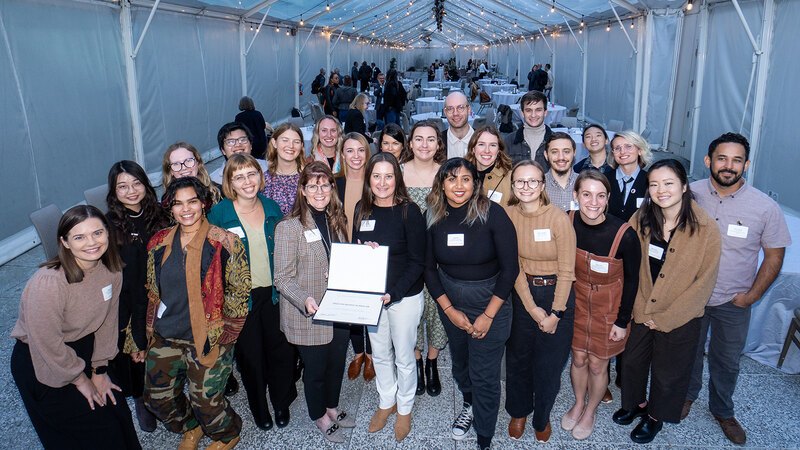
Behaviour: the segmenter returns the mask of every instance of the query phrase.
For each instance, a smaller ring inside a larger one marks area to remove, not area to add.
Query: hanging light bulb
[[[555,0],[553,0],[553,1],[550,12],[553,13],[555,13],[556,9],[555,6]]]
[[[286,34],[288,36],[290,36],[290,31],[287,27]]]
[[[352,29],[353,30],[357,29],[356,28],[353,22]]]
[[[301,26],[305,25],[304,24],[304,22],[302,16],[301,16],[299,24]]]
[[[250,31],[253,31],[254,27],[252,23],[250,25]]]
[[[609,32],[611,28],[610,25],[610,19],[607,24],[606,31]]]
[[[326,3],[326,11],[330,11],[331,8],[329,3]]]
[[[687,11],[691,11],[693,8],[693,0],[688,0],[686,8]]]
[[[584,20],[582,15],[581,17],[580,28],[581,26],[581,28],[585,26]]]

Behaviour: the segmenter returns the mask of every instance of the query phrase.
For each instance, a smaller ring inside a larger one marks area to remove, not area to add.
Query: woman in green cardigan
[[[235,354],[251,412],[257,427],[267,431],[274,426],[266,398],[267,386],[275,414],[275,424],[281,428],[287,426],[290,418],[289,407],[297,395],[293,377],[294,365],[294,350],[280,329],[278,293],[273,284],[274,229],[277,223],[283,216],[277,203],[259,193],[264,189],[264,175],[257,161],[251,155],[240,153],[232,156],[227,160],[223,174],[223,191],[225,198],[212,208],[208,216],[209,222],[238,235],[245,247],[252,277],[252,288],[250,298],[250,311],[236,345]]]

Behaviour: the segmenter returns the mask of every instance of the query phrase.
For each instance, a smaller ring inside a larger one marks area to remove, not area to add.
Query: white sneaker
[[[464,402],[462,410],[453,423],[452,430],[452,438],[459,441],[463,439],[470,430],[473,420],[473,412],[472,405]]]

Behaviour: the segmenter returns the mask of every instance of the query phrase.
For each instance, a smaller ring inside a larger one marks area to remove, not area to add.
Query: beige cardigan
[[[648,251],[649,247],[649,237],[642,237],[638,220],[641,210],[637,211],[631,218],[629,222],[639,236],[642,253],[642,262],[640,267],[639,286],[633,309],[633,321],[641,324],[653,319],[658,331],[669,332],[704,314],[704,309],[716,282],[721,249],[721,238],[717,225],[696,202],[692,200],[692,209],[699,222],[699,229],[690,237],[688,227],[682,231],[676,231],[669,243],[667,257],[654,285],[650,271]]]

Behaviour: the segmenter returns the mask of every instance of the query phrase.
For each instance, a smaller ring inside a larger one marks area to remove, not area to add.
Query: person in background
[[[407,93],[405,89],[398,79],[398,72],[394,69],[390,69],[387,75],[383,98],[384,102],[385,122],[390,123],[400,124],[400,114],[406,104],[407,98]]]
[[[629,220],[636,211],[643,204],[647,190],[647,173],[644,169],[652,160],[652,154],[646,140],[638,134],[632,131],[623,131],[615,135],[611,142],[612,153],[608,160],[609,167],[604,173],[608,179],[611,186],[611,194],[609,202],[609,213],[625,221]]]
[[[549,164],[545,158],[546,146],[552,132],[549,126],[544,123],[547,115],[548,99],[543,93],[536,91],[530,91],[522,96],[519,102],[523,118],[523,126],[505,136],[505,142],[508,153],[514,163],[528,159],[532,159],[539,163],[545,170],[549,170]]]
[[[108,192],[106,200],[108,207],[109,234],[119,246],[118,251],[124,265],[121,291],[119,295],[119,335],[117,356],[109,362],[109,366],[115,375],[124,395],[133,397],[137,420],[142,431],[149,432],[155,431],[157,424],[155,416],[146,408],[142,397],[145,371],[144,358],[147,347],[145,323],[148,302],[146,288],[147,244],[154,233],[169,225],[169,217],[159,203],[155,191],[142,167],[132,161],[123,160],[113,164],[108,175]]]
[[[383,100],[385,87],[385,74],[379,74],[376,81],[374,91],[375,102],[376,118],[376,129],[380,131],[383,127],[385,122],[385,114],[386,108]]]
[[[220,149],[226,162],[233,154],[242,153],[252,154],[253,150],[253,136],[249,129],[243,124],[236,122],[231,122],[222,126],[218,132],[217,137],[217,141]],[[223,178],[223,172],[226,164],[224,164],[210,174],[212,182],[221,186]],[[267,170],[267,163],[262,159],[258,159],[262,172]]]
[[[387,124],[385,128],[381,131],[378,141],[380,152],[387,152],[392,154],[400,162],[401,155],[407,152],[406,138],[405,134],[400,126],[396,124]]]
[[[57,229],[59,248],[58,255],[42,264],[25,286],[19,305],[19,316],[10,336],[16,340],[11,356],[11,373],[29,417],[44,449],[92,448],[141,449],[127,403],[108,371],[108,364],[118,352],[118,306],[122,283],[123,263],[110,239],[107,220],[99,210],[92,206],[79,205],[68,210],[59,221]]]
[[[350,133],[355,132],[360,134],[365,137],[369,144],[373,141],[368,131],[368,125],[366,113],[370,103],[368,94],[359,93],[354,99],[350,105],[350,109],[344,124],[344,133]]]
[[[606,147],[608,143],[608,136],[606,131],[601,125],[595,124],[589,124],[583,130],[583,146],[588,150],[589,155],[574,165],[573,170],[577,173],[593,168],[602,172],[611,169],[607,162],[608,154]]]
[[[561,377],[567,361],[573,334],[574,296],[575,233],[570,225],[568,216],[549,200],[542,166],[531,160],[516,163],[511,172],[512,196],[506,210],[516,231],[520,268],[515,275],[512,316],[509,339],[506,345],[507,357],[506,410],[511,417],[508,428],[511,439],[520,439],[524,433],[527,416],[533,413],[532,423],[537,442],[548,442],[552,431],[550,415],[560,388]]]
[[[647,176],[649,184],[643,207],[634,214],[629,222],[638,235],[642,252],[638,290],[633,309],[633,321],[622,364],[622,406],[611,418],[619,425],[628,425],[641,416],[639,424],[630,432],[631,440],[636,443],[650,443],[661,430],[664,422],[678,423],[687,393],[701,331],[701,318],[717,277],[721,246],[720,233],[713,219],[693,200],[685,169],[676,159],[664,159],[653,164]],[[651,392],[647,396],[648,378]]]
[[[572,344],[571,378],[575,402],[560,422],[564,430],[571,431],[574,438],[580,440],[588,438],[593,431],[597,408],[607,390],[609,380],[607,370],[609,359],[623,350],[628,336],[628,326],[637,290],[641,251],[637,236],[627,223],[606,213],[610,188],[607,178],[597,170],[588,169],[580,173],[575,183],[575,200],[579,206],[579,214],[571,213],[577,241],[575,264],[576,281],[574,285],[576,294],[575,323]]]
[[[450,342],[453,376],[463,396],[463,407],[452,425],[452,439],[462,440],[474,422],[478,446],[481,450],[490,448],[495,429],[500,399],[500,369],[504,346],[509,337],[512,314],[510,295],[519,270],[515,229],[502,207],[491,201],[481,192],[476,167],[462,158],[452,158],[444,163],[438,171],[430,194],[427,215],[428,230],[425,281],[432,296],[438,304],[439,312]]]
[[[334,101],[334,96],[339,86],[340,76],[335,69],[328,80],[328,84],[322,88],[322,105],[324,114],[334,116],[338,115],[338,105]]]
[[[492,125],[479,128],[473,135],[469,142],[466,158],[471,163],[476,165],[484,194],[491,200],[503,206],[507,205],[511,195],[511,179],[510,175],[511,161],[506,152],[504,143],[498,131]]]
[[[309,416],[327,441],[334,444],[346,441],[341,429],[355,427],[355,417],[338,408],[350,327],[338,323],[313,321],[313,317],[326,290],[331,244],[346,241],[346,220],[341,203],[338,199],[333,173],[325,162],[315,161],[304,167],[297,189],[296,201],[291,213],[276,226],[275,284],[280,294],[281,329],[286,335],[289,342],[297,346],[305,366],[303,373],[304,392]]]
[[[548,62],[544,67],[544,71],[546,75],[547,79],[543,91],[543,92],[550,100],[551,96],[554,78],[552,74],[551,66]]]
[[[278,126],[270,140],[267,159],[268,163],[268,170],[264,173],[265,181],[263,193],[266,197],[275,201],[279,206],[283,215],[289,214],[294,203],[300,172],[305,164],[304,143],[302,131],[295,125],[287,122]]]
[[[197,149],[193,145],[180,141],[169,146],[165,152],[162,161],[162,186],[166,190],[173,180],[185,177],[196,177],[206,188],[210,193],[212,202],[215,203],[221,199],[221,185],[213,183],[206,169],[201,156]]]
[[[318,75],[315,78],[312,83],[312,94],[316,86],[317,91],[316,93],[319,104],[323,106],[324,100],[324,88],[326,84],[325,79],[326,72],[324,68],[320,68]]]
[[[223,181],[224,199],[212,208],[208,215],[208,222],[238,235],[244,246],[252,279],[249,302],[249,312],[235,345],[235,357],[254,422],[259,429],[268,430],[274,426],[266,399],[267,387],[275,413],[275,424],[280,428],[286,427],[290,419],[289,407],[298,395],[292,377],[295,368],[294,349],[280,330],[280,320],[277,291],[274,287],[274,228],[283,215],[277,203],[261,194],[264,187],[264,175],[257,159],[243,153],[231,156],[226,163]]]
[[[354,85],[353,80],[349,75],[346,75],[341,86],[336,90],[332,100],[337,112],[336,116],[341,123],[344,123],[347,117],[351,104],[357,95],[358,92]]]
[[[572,169],[575,153],[575,142],[568,133],[560,132],[553,132],[545,143],[546,147],[545,156],[550,168],[545,175],[545,188],[552,203],[564,211],[577,210],[577,205],[574,200],[574,183],[578,176]]]
[[[358,78],[361,84],[360,89],[361,92],[368,92],[370,84],[372,77],[372,68],[364,60],[358,72]]]
[[[358,82],[360,78],[358,62],[354,61],[350,71],[350,75],[352,82],[353,87],[356,88],[358,87]]]
[[[252,141],[251,139],[252,150],[251,154],[256,158],[261,160],[265,159],[266,155],[267,142],[266,131],[267,125],[262,113],[255,109],[254,103],[252,97],[244,96],[239,100],[239,108],[240,112],[235,117],[234,121],[241,124],[252,133]]]
[[[340,121],[335,117],[327,115],[319,119],[315,125],[311,141],[311,155],[306,159],[306,163],[310,163],[314,161],[319,161],[326,162],[333,173],[338,173],[341,169],[340,150],[341,150],[343,131]]]
[[[370,421],[368,431],[374,433],[385,427],[388,417],[394,412],[398,412],[394,430],[396,441],[401,442],[411,431],[411,412],[414,403],[416,386],[415,371],[415,348],[418,326],[424,306],[423,285],[423,275],[426,245],[425,221],[419,208],[407,194],[398,162],[390,153],[380,153],[371,158],[367,170],[368,175],[363,185],[363,195],[355,213],[352,242],[363,243],[373,246],[388,246],[389,252],[386,292],[382,297],[385,308],[377,325],[368,327],[370,338],[374,346],[375,371],[377,375],[376,384],[380,399],[379,406]]]

